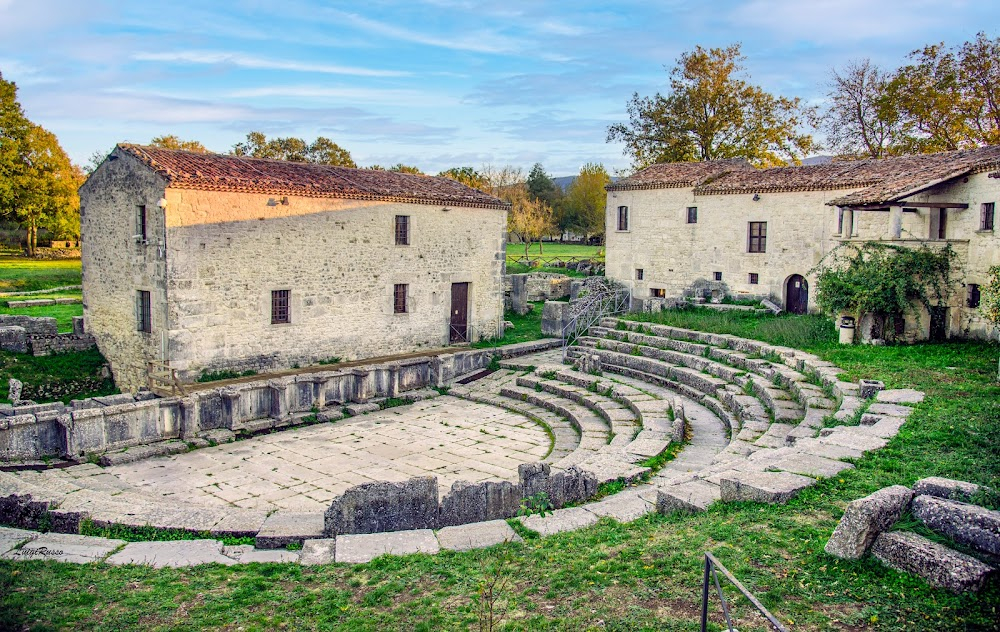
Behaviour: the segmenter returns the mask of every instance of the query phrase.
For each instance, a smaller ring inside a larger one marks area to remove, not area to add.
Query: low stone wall
[[[58,331],[56,319],[49,317],[33,317],[21,315],[0,315],[0,327],[14,326],[24,328],[27,335],[57,335]]]
[[[9,308],[20,308],[46,306],[69,304],[79,304],[83,301],[78,298],[57,298],[53,299],[34,299],[12,300],[6,301]]]
[[[525,277],[525,286],[527,294],[527,301],[534,302],[562,299],[568,297],[570,293],[570,284],[572,278],[563,274],[535,272],[518,275],[504,275],[503,288],[506,297],[510,295],[513,283],[513,276]]]
[[[414,478],[404,482],[379,482],[354,486],[333,500],[324,517],[324,537],[332,537],[343,534],[357,534],[419,529],[431,529],[515,517],[520,510],[522,499],[541,500],[544,496],[553,509],[588,500],[597,493],[598,479],[591,473],[573,467],[552,475],[549,464],[529,463],[518,467],[519,482],[489,481],[474,484],[463,481],[456,481],[447,495],[439,500],[437,479],[433,477]]]
[[[27,336],[28,351],[35,356],[44,356],[56,353],[62,353],[72,351],[83,351],[96,347],[96,340],[89,334],[58,334],[54,336]]]
[[[455,353],[402,360],[389,363],[256,381],[202,391],[183,397],[157,398],[148,391],[73,401],[69,407],[60,403],[14,407],[0,404],[0,461],[35,460],[55,456],[80,459],[110,451],[175,439],[190,439],[207,430],[224,429],[235,431],[256,428],[263,419],[281,420],[348,403],[364,403],[376,398],[396,397],[403,392],[431,386],[443,386],[461,375],[486,368],[495,356],[505,359],[559,346],[559,340],[541,340],[504,347],[462,351]]]

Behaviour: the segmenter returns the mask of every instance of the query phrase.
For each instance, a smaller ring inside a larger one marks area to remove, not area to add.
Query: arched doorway
[[[808,309],[808,284],[803,276],[797,274],[789,277],[786,286],[786,311],[795,314],[806,314]]]

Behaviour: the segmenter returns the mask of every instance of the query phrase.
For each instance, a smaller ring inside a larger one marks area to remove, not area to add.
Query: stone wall
[[[506,295],[512,291],[512,277],[516,276],[525,278],[525,284],[528,302],[535,302],[551,300],[558,300],[566,298],[570,295],[570,285],[572,278],[566,275],[551,273],[536,272],[516,275],[504,275],[503,288]]]
[[[53,336],[28,336],[28,346],[33,356],[44,356],[56,353],[61,353],[73,351],[83,351],[94,348],[96,344],[94,337],[89,334],[80,335],[67,333]]]
[[[33,317],[21,315],[0,315],[0,327],[15,326],[24,328],[27,335],[56,335],[58,332],[56,319],[49,317]]]
[[[56,319],[48,317],[33,317],[18,315],[0,315],[0,350],[18,353],[30,353],[36,356],[42,356],[70,351],[83,351],[94,347],[96,343],[92,336],[82,333],[82,324],[80,332],[63,334],[57,333]]]

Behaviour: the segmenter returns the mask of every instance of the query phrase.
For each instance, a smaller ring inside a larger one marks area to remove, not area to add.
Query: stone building
[[[959,257],[958,283],[947,304],[906,324],[906,338],[941,338],[953,335],[985,337],[996,333],[978,314],[979,285],[986,282],[989,267],[1000,264],[1000,239],[995,227],[997,203],[1000,199],[1000,147],[994,146],[974,150],[759,170],[740,160],[654,165],[607,187],[606,244],[607,276],[631,285],[635,299],[673,298],[691,294],[693,290],[733,296],[770,296],[791,312],[815,311],[815,265],[841,242],[879,240],[906,246],[950,244]]]
[[[279,369],[337,359],[349,360],[401,353],[496,336],[502,326],[502,277],[507,206],[500,200],[446,178],[178,151],[124,144],[118,146],[81,188],[83,286],[85,326],[111,364],[118,385],[129,390],[145,384],[149,362],[168,364],[186,381],[205,372]]]

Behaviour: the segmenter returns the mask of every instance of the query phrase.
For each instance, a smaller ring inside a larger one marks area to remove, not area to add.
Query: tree
[[[511,208],[508,214],[508,232],[518,236],[525,245],[525,256],[528,255],[530,244],[534,241],[538,241],[541,250],[540,238],[549,230],[552,224],[552,209],[545,202],[531,198],[522,170],[508,165],[500,167],[484,164],[481,174],[485,187],[484,191],[509,203]]]
[[[962,97],[959,76],[960,69],[955,54],[940,44],[927,46],[910,54],[910,58],[915,62],[901,68],[897,71],[890,87],[898,104],[900,114],[909,124],[909,151],[927,153],[954,150],[975,145],[968,125],[965,101]]]
[[[625,154],[631,156],[635,167],[643,167],[654,163],[743,158],[758,166],[782,165],[789,161],[799,164],[801,157],[818,148],[811,136],[800,132],[801,128],[815,125],[815,110],[802,104],[799,98],[776,97],[742,79],[745,58],[738,43],[725,48],[704,49],[700,46],[680,56],[670,74],[670,92],[665,96],[641,97],[635,92],[627,107],[631,122],[612,125],[608,130],[607,142],[625,142]]]
[[[528,176],[526,181],[529,193],[533,199],[541,200],[554,207],[559,200],[563,197],[563,191],[552,179],[546,172],[541,163],[535,163]]]
[[[349,152],[326,137],[318,137],[312,144],[295,137],[267,139],[264,133],[254,131],[247,134],[246,142],[234,144],[231,155],[290,161],[350,167],[354,168],[356,165]]]
[[[79,169],[74,168],[54,135],[26,118],[16,99],[16,84],[5,81],[0,75],[0,216],[10,217],[19,222],[25,230],[28,254],[32,256],[36,254],[38,228],[48,228],[59,236],[75,236],[79,234],[79,202],[77,191],[82,175]]]
[[[455,167],[438,173],[438,177],[445,177],[454,180],[472,188],[484,191],[488,191],[488,184],[483,176],[472,167]]]
[[[210,153],[200,142],[191,140],[183,140],[175,135],[164,135],[153,138],[150,142],[150,146],[166,149],[188,151],[198,153]]]
[[[605,187],[611,180],[602,164],[587,163],[583,166],[578,176],[568,188],[563,206],[563,215],[560,219],[561,227],[587,236],[598,235],[603,236],[605,227],[605,211],[607,195]]]
[[[987,271],[991,278],[989,282],[980,287],[981,296],[979,309],[984,318],[998,327],[1000,327],[1000,266],[994,266]],[[1000,382],[1000,360],[998,360],[998,372],[997,381]]]
[[[857,158],[881,158],[902,153],[907,143],[906,137],[907,125],[899,110],[895,91],[891,89],[892,76],[872,63],[869,58],[849,63],[843,71],[833,70],[828,98],[830,103],[822,118],[823,127],[832,149],[842,157]]]

